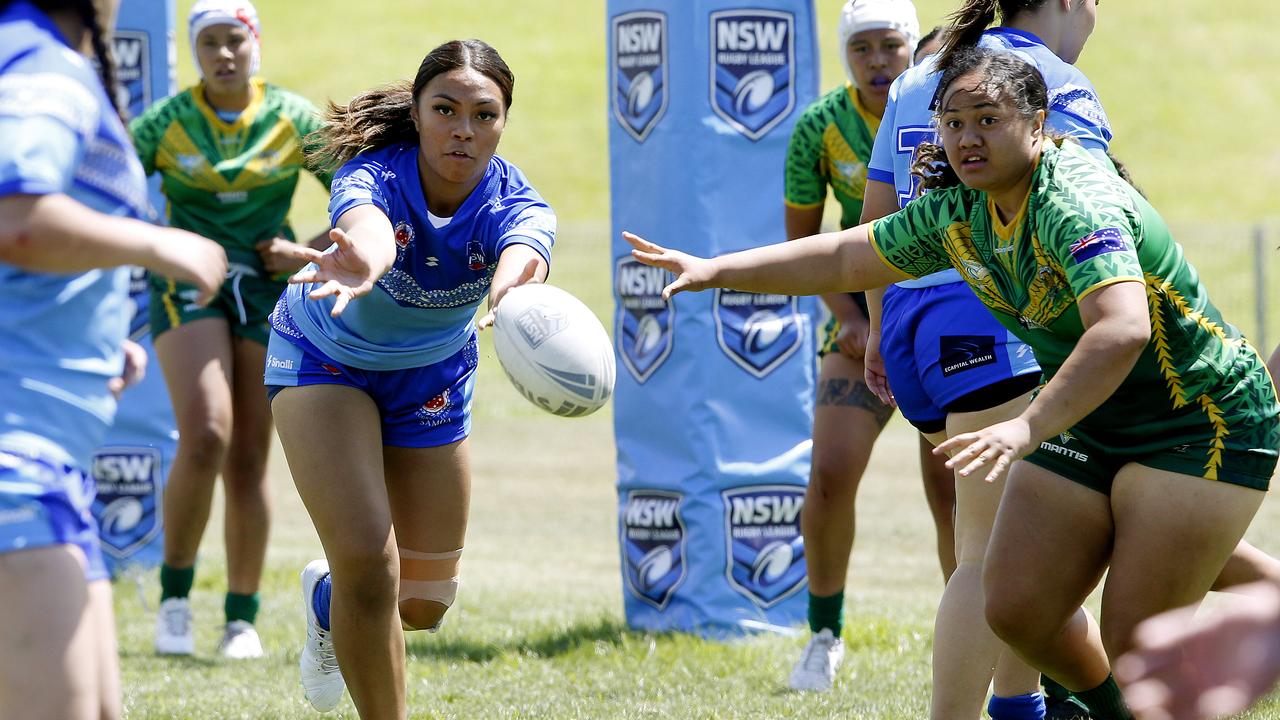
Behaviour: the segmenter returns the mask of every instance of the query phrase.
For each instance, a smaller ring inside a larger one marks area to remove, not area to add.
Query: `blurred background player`
[[[261,385],[268,333],[267,317],[285,286],[286,275],[304,264],[285,251],[296,243],[287,217],[304,159],[304,138],[320,125],[317,110],[310,102],[257,77],[260,59],[260,28],[255,7],[246,0],[197,0],[188,17],[189,38],[201,82],[151,107],[130,125],[145,171],[161,173],[170,224],[215,238],[226,250],[231,269],[218,297],[205,308],[191,303],[192,290],[171,278],[152,276],[151,324],[178,423],[179,441],[164,495],[164,562],[160,569],[161,601],[154,646],[158,653],[187,655],[195,651],[189,595],[194,579],[197,551],[210,514],[214,482],[221,472],[225,493],[225,536],[228,578],[224,606],[226,622],[217,652],[228,658],[253,658],[264,654],[254,624],[260,603],[258,593],[270,527],[270,504],[266,475],[272,420]],[[327,234],[312,240],[323,248]],[[319,180],[328,185],[329,175],[318,173]]]
[[[127,263],[144,266],[194,284],[197,302],[209,299],[226,270],[225,258],[219,246],[185,231],[159,228],[137,220],[150,214],[145,178],[113,102],[114,68],[106,44],[116,4],[86,0],[0,0],[0,191],[0,583],[0,717],[80,719],[121,717],[120,686],[111,593],[92,514],[93,484],[87,468],[93,451],[103,438],[116,408],[113,395],[138,374],[121,353],[129,323]],[[89,54],[99,63],[96,71],[79,52]]]
[[[445,42],[424,57],[414,80],[360,93],[345,106],[330,105],[316,160],[337,170],[330,207],[335,248],[328,254],[291,245],[293,255],[315,262],[297,274],[274,312],[266,375],[281,442],[296,484],[324,547],[326,559],[311,562],[301,574],[308,633],[300,664],[305,694],[315,708],[328,711],[340,701],[345,683],[361,718],[406,717],[404,630],[437,630],[456,595],[470,500],[468,432],[477,358],[475,310],[487,297],[491,310],[510,287],[545,278],[556,231],[555,215],[515,166],[494,155],[510,109],[515,76],[495,50],[479,40]]]
[[[809,586],[809,623],[812,634],[788,681],[793,690],[830,690],[843,655],[844,590],[855,531],[855,496],[876,439],[892,414],[892,407],[881,402],[864,384],[862,364],[867,335],[866,307],[860,293],[835,293],[822,296],[830,312],[819,351],[820,371],[814,415],[812,466],[801,517]],[[797,122],[789,143],[785,179],[785,220],[788,240],[820,232],[828,185],[841,206],[840,228],[856,225],[862,208],[866,168],[892,81],[909,66],[920,34],[916,10],[911,0],[850,0],[842,7],[838,30],[840,53],[848,81],[808,106]],[[945,579],[955,566],[952,542],[953,476],[927,443],[921,443],[921,465],[926,495],[936,526],[939,559]]]

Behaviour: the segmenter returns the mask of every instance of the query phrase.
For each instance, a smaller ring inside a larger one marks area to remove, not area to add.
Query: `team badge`
[[[621,543],[623,572],[627,588],[634,596],[660,610],[664,609],[685,576],[684,550],[686,531],[680,512],[682,493],[654,490],[631,490],[620,512]]]
[[[466,249],[468,260],[468,268],[473,271],[481,271],[487,268],[487,264],[482,243],[476,240],[472,240],[467,243]]]
[[[426,401],[419,409],[417,413],[421,419],[426,419],[438,416],[448,410],[451,404],[450,391],[446,388],[437,395]]]
[[[615,325],[617,351],[622,362],[638,383],[644,383],[663,363],[670,354],[674,343],[674,303],[662,297],[662,288],[674,278],[664,269],[643,265],[628,255],[618,259],[615,268],[615,289],[618,312]]]
[[[334,365],[327,363],[320,363],[320,367],[330,374],[334,376],[338,376],[342,374],[342,370],[338,367]]]
[[[400,221],[395,225],[394,232],[394,238],[398,247],[402,249],[406,248],[415,238],[415,231],[412,225],[405,221]]]
[[[638,142],[643,142],[664,114],[668,103],[667,80],[668,69],[667,54],[667,22],[665,13],[650,11],[637,11],[614,16],[611,25],[612,51],[611,55],[612,103],[614,116],[625,131]]]
[[[725,513],[727,551],[726,556],[726,576],[730,585],[762,608],[772,607],[800,589],[807,579],[803,540],[800,529],[800,515],[804,502],[804,487],[792,485],[766,485],[736,488],[722,491]]]
[[[715,11],[710,16],[710,103],[713,111],[737,131],[753,141],[760,139],[788,115],[796,103],[794,14],[789,12],[754,9]]]
[[[151,103],[152,98],[151,85],[151,70],[150,39],[147,33],[142,31],[117,29],[112,34],[112,47],[116,65],[118,104],[125,109],[126,118],[131,119],[141,114]]]
[[[97,494],[92,506],[92,513],[99,523],[102,548],[111,557],[121,560],[129,557],[157,537],[162,529],[162,460],[160,450],[150,447],[134,447],[113,446],[100,448],[92,460],[92,472],[96,482]]]
[[[722,289],[715,292],[714,311],[717,342],[724,353],[739,366],[757,378],[763,378],[784,362],[802,345],[803,337],[797,299],[793,296],[753,293]]]

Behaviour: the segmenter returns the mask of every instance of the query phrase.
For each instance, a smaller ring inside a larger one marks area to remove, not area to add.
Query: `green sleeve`
[[[951,268],[952,264],[943,239],[948,229],[959,222],[968,227],[961,194],[954,188],[929,193],[911,202],[901,210],[871,223],[870,236],[872,245],[886,264],[911,277],[920,277]]]
[[[300,96],[293,95],[294,102],[290,104],[290,118],[298,132],[300,145],[305,157],[310,157],[310,152],[323,144],[316,134],[322,126],[322,121],[319,109],[308,100]],[[317,170],[308,163],[307,168],[327,189],[331,189],[333,174],[332,170]]]
[[[818,113],[814,112],[817,106],[813,105],[803,113],[793,129],[788,146],[784,180],[785,203],[794,207],[811,207],[823,205],[826,197],[826,178],[822,172],[823,160],[822,129]]]
[[[1128,199],[1103,189],[1108,183],[1093,187],[1087,192],[1059,192],[1040,208],[1037,226],[1041,229],[1042,246],[1061,264],[1074,295],[1080,298],[1101,287],[1119,281],[1132,280],[1143,281],[1144,275],[1138,256],[1136,243],[1137,215],[1125,211]]]
[[[155,161],[157,151],[167,125],[165,121],[167,114],[162,112],[165,104],[161,103],[152,106],[142,114],[131,121],[129,129],[135,149],[146,173],[150,175],[156,172]]]

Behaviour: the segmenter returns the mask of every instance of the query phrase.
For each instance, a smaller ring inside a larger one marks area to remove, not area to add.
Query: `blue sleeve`
[[[893,81],[889,91],[888,101],[873,143],[872,153],[867,174],[868,179],[894,185],[894,132],[896,125],[897,101],[901,75]]]
[[[1074,138],[1087,149],[1107,152],[1112,135],[1109,120],[1093,86],[1083,74],[1073,67],[1071,76],[1061,85],[1050,90],[1048,124],[1050,130],[1059,134]]]
[[[358,156],[342,166],[335,175],[332,182],[329,209],[331,225],[336,226],[338,219],[353,207],[369,204],[375,205],[385,213],[390,215],[390,205],[382,178],[384,174],[384,165],[380,161]]]
[[[497,218],[497,240],[494,256],[498,258],[509,245],[522,244],[530,246],[538,252],[549,267],[551,249],[554,244],[557,227],[557,219],[550,207],[540,200],[525,199],[506,206]]]
[[[0,76],[0,138],[5,138],[0,144],[0,195],[17,194],[50,194],[64,192],[69,188],[84,153],[87,139],[100,122],[102,109],[93,94],[75,79],[62,74],[47,73],[10,73]]]

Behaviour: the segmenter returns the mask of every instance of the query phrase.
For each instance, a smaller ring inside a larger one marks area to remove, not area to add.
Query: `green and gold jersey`
[[[811,104],[800,116],[790,138],[785,171],[785,202],[790,206],[800,208],[820,207],[826,199],[826,186],[830,185],[835,196],[842,208],[840,227],[844,229],[858,224],[862,211],[868,164],[880,121],[862,105],[853,86],[847,85],[828,93]]]
[[[303,168],[303,139],[321,124],[316,108],[306,99],[255,78],[252,82],[254,96],[248,107],[232,122],[223,121],[205,99],[201,84],[155,104],[131,123],[130,128],[137,151],[147,173],[160,172],[163,191],[168,201],[168,220],[170,225],[195,232],[221,243],[231,261],[262,270],[261,260],[254,248],[255,243],[279,235],[294,239],[286,219],[300,172]],[[316,175],[328,187],[331,175]]]
[[[1072,141],[1059,148],[1048,144],[1035,171],[1025,207],[1007,226],[1001,223],[985,193],[960,186],[928,193],[899,212],[872,224],[872,243],[887,264],[915,278],[954,266],[998,320],[1031,346],[1047,377],[1053,377],[1084,332],[1077,301],[1094,291],[1114,282],[1137,281],[1145,285],[1152,331],[1150,343],[1116,393],[1078,426],[1107,433],[1117,444],[1145,445],[1155,429],[1166,445],[1177,445],[1180,434],[1201,435],[1207,430],[1220,440],[1228,431],[1224,418],[1273,417],[1279,412],[1272,389],[1242,387],[1266,381],[1259,357],[1233,326],[1225,322],[1160,216],[1135,190]]]

